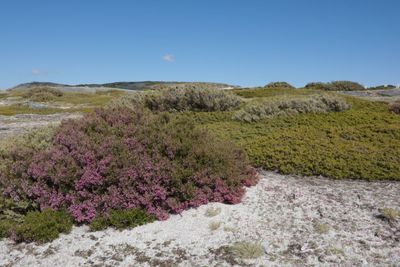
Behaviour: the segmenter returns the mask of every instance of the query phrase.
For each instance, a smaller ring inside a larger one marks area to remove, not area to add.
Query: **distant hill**
[[[231,85],[222,83],[200,82],[175,82],[153,81],[140,81],[136,82],[118,82],[99,84],[81,84],[75,85],[61,84],[49,82],[33,82],[20,84],[8,90],[27,90],[35,87],[39,87],[43,86],[56,88],[63,91],[75,91],[92,92],[102,90],[120,89],[125,90],[131,90],[138,91],[152,89],[182,88],[196,88],[219,89],[228,89],[237,88],[238,86]]]

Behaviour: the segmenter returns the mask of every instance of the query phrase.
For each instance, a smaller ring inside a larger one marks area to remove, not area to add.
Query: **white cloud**
[[[162,57],[162,58],[164,61],[173,62],[175,61],[175,59],[174,55],[170,54],[167,54]]]
[[[31,74],[36,76],[41,75],[47,74],[46,73],[46,72],[39,69],[32,69]]]

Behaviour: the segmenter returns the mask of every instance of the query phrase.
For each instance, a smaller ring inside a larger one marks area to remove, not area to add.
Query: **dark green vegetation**
[[[14,240],[17,242],[33,242],[42,243],[51,241],[57,238],[60,233],[68,233],[72,228],[73,222],[71,217],[66,212],[60,211],[53,211],[49,209],[45,209],[40,212],[36,211],[28,212],[24,217],[22,223],[18,223],[10,219],[0,220],[0,238],[8,237],[12,235]]]
[[[317,90],[332,91],[358,91],[365,90],[364,86],[356,82],[348,81],[331,81],[333,82],[326,83],[318,82],[308,83],[304,88]]]
[[[271,82],[264,86],[264,88],[269,89],[295,89],[295,87],[290,84],[286,82]]]
[[[400,180],[400,116],[389,112],[386,103],[372,102],[351,97],[345,97],[352,108],[344,112],[317,114],[301,114],[294,116],[289,116],[270,118],[254,123],[235,122],[231,119],[233,112],[197,113],[191,113],[190,116],[195,117],[199,123],[221,137],[231,140],[245,149],[254,166],[277,171],[287,174],[312,175],[320,175],[337,179],[349,178],[354,179],[376,180],[383,179]],[[236,93],[248,97],[254,96],[256,100],[276,96],[276,90],[271,91],[267,89],[256,89],[254,90],[237,90]],[[285,97],[292,94],[297,96],[310,93],[303,90],[285,90],[279,94]]]
[[[149,216],[144,210],[138,209],[134,209],[132,210],[111,210],[108,214],[95,217],[94,220],[90,224],[90,229],[93,231],[97,231],[106,229],[108,227],[113,227],[119,229],[131,228],[142,225],[152,222],[156,219],[154,216]]]

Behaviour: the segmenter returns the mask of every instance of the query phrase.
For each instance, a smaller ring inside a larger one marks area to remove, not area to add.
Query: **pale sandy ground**
[[[29,129],[36,128],[52,124],[59,124],[62,120],[67,119],[73,119],[78,118],[83,115],[79,113],[57,113],[55,114],[46,115],[32,114],[21,114],[13,116],[6,116],[0,115],[0,140],[5,137],[20,134],[24,132]]]
[[[379,217],[379,207],[400,208],[400,182],[391,182],[335,181],[323,178],[305,178],[281,175],[270,172],[261,172],[261,179],[258,185],[248,189],[242,203],[237,205],[228,205],[213,203],[172,216],[168,221],[156,222],[129,230],[119,231],[111,229],[98,232],[89,232],[87,227],[75,227],[72,232],[46,245],[24,244],[14,244],[10,241],[0,241],[0,266],[294,266],[400,266],[400,221],[389,222]],[[265,252],[259,259],[244,260],[233,253],[230,248],[237,241],[246,241],[260,244]],[[210,208],[220,208],[220,213],[212,217],[205,215]],[[210,230],[210,225],[216,226],[219,222],[220,226],[214,230]]]

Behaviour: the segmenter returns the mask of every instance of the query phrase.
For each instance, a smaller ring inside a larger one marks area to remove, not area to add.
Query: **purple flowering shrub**
[[[38,204],[41,210],[48,208],[55,210],[67,210],[76,222],[81,223],[91,222],[95,217],[112,210],[129,209],[141,209],[160,220],[167,219],[170,213],[179,213],[185,209],[202,205],[214,201],[234,204],[239,202],[244,193],[244,187],[257,183],[256,171],[250,167],[245,153],[232,144],[215,138],[204,130],[197,129],[193,123],[186,118],[179,118],[164,113],[154,114],[144,110],[115,109],[100,109],[93,113],[87,114],[83,119],[64,121],[56,132],[48,148],[33,152],[28,148],[16,149],[11,152],[12,161],[7,165],[7,171],[0,174],[0,187],[4,194],[16,201],[29,200]]]

